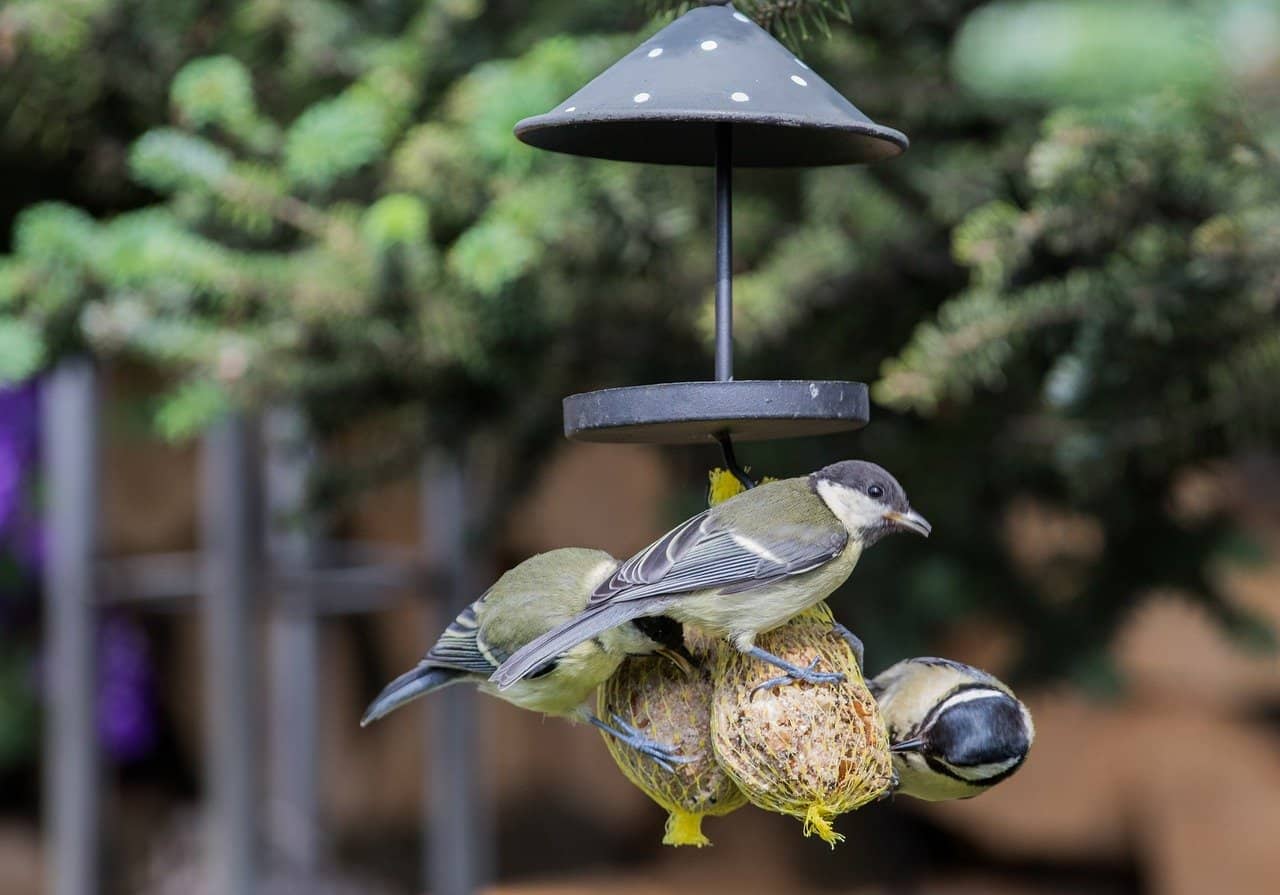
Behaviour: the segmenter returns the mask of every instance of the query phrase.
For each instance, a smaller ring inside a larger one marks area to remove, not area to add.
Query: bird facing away
[[[987,673],[966,664],[934,657],[906,659],[888,668],[868,683],[887,725],[899,785],[898,792],[921,799],[935,801],[973,797],[1013,775],[1023,763],[1034,740],[1034,726],[1029,712],[1004,683]]]
[[[586,705],[600,684],[610,678],[626,656],[662,653],[687,670],[691,669],[680,625],[669,619],[655,618],[616,627],[551,655],[517,685],[499,693],[488,677],[518,648],[581,612],[590,594],[618,568],[618,561],[603,551],[567,547],[537,555],[512,568],[453,621],[418,666],[391,682],[367,708],[360,725],[365,726],[419,697],[454,683],[467,682],[520,708],[591,723],[666,766],[686,760],[617,721],[613,727],[597,718]]]
[[[491,680],[504,692],[569,648],[632,620],[648,616],[666,616],[727,639],[738,650],[782,669],[786,674],[769,685],[800,680],[816,683],[838,682],[843,676],[790,664],[754,645],[758,634],[780,626],[799,613],[825,599],[848,578],[863,551],[892,531],[909,531],[928,536],[930,524],[911,508],[901,485],[885,469],[866,461],[843,461],[806,476],[767,483],[733,497],[684,522],[626,562],[596,587],[584,611],[518,650],[502,664]]]

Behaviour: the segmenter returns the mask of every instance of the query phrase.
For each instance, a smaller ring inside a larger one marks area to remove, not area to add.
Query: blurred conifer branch
[[[1086,421],[1099,446],[1114,444],[1121,452],[1153,446],[1150,438],[1133,439],[1133,419],[1162,420],[1157,441],[1170,448],[1235,419],[1231,430],[1256,436],[1280,433],[1280,366],[1277,281],[1280,243],[1274,211],[1280,198],[1272,167],[1227,115],[1168,95],[1124,106],[1064,111],[1050,118],[1027,158],[1028,197],[1020,208],[1000,200],[978,208],[954,231],[955,258],[971,270],[972,288],[943,304],[935,318],[920,325],[904,350],[885,364],[874,397],[887,404],[933,415],[944,402],[967,401],[975,388],[1003,387],[1021,355],[1057,356],[1040,383],[1045,410]],[[1159,387],[1140,392],[1116,370],[1159,358],[1172,361],[1159,375]]]
[[[316,483],[323,501],[414,465],[422,446],[492,428],[514,469],[555,438],[561,396],[600,385],[706,377],[709,366],[712,201],[706,171],[597,162],[533,151],[511,137],[513,122],[554,106],[632,47],[645,7],[600,0],[553,0],[525,6],[464,0],[136,3],[125,0],[19,1],[0,7],[0,149],[60,201],[23,200],[0,264],[0,381],[22,381],[70,351],[142,362],[160,371],[167,386],[153,419],[166,437],[185,438],[231,407],[297,401],[320,436],[359,444]],[[1180,470],[1275,444],[1280,427],[1280,133],[1272,75],[1280,61],[1280,25],[1250,4],[1249,53],[1227,53],[1232,15],[1177,3],[767,2],[740,1],[738,8],[789,40],[830,32],[804,49],[816,69],[871,115],[912,135],[912,151],[885,165],[741,177],[735,199],[739,365],[759,376],[827,375],[875,381],[877,447],[913,486],[941,503],[929,560],[868,588],[890,587],[902,597],[865,623],[868,641],[903,656],[924,646],[899,639],[988,611],[1041,638],[1036,670],[1101,674],[1106,639],[1151,585],[1181,590],[1228,618],[1204,566],[1225,540],[1221,520],[1193,529],[1133,506],[1162,507]],[[1068,600],[1012,570],[999,536],[1009,498],[1027,494],[1086,513],[1105,531],[1103,554],[1069,576]],[[793,469],[830,461],[830,442],[786,446]]]
[[[738,0],[734,6],[757,23],[792,45],[811,38],[829,35],[832,21],[850,22],[854,0]],[[702,4],[694,0],[647,0],[650,8],[657,12],[676,15]]]

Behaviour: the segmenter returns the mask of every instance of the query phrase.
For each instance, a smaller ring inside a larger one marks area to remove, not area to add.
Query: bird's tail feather
[[[601,633],[638,617],[659,614],[659,606],[650,601],[638,600],[600,606],[581,614],[533,640],[512,654],[489,679],[502,691],[575,646]]]
[[[390,682],[369,705],[361,721],[362,728],[381,718],[411,701],[434,691],[474,676],[464,671],[423,663]]]

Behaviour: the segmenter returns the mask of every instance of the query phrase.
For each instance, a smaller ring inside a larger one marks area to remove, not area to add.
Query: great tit
[[[621,565],[595,589],[584,611],[521,648],[502,664],[491,679],[504,692],[567,649],[629,621],[648,616],[667,616],[729,640],[736,649],[784,670],[786,682],[837,683],[843,675],[797,667],[756,646],[755,638],[826,598],[848,578],[863,550],[893,531],[911,531],[927,537],[932,527],[911,507],[901,486],[886,470],[870,462],[844,460],[807,476],[766,483],[737,495],[694,516]]]
[[[628,655],[662,654],[691,672],[690,655],[684,650],[682,626],[668,618],[643,619],[607,630],[547,657],[520,683],[499,693],[488,677],[519,647],[582,612],[590,594],[618,568],[618,560],[603,551],[567,547],[537,555],[512,568],[453,621],[418,666],[392,681],[368,707],[360,724],[366,726],[418,697],[455,683],[467,682],[520,708],[591,723],[667,767],[688,760],[647,739],[624,723],[605,724],[590,711],[587,702],[600,684],[608,679]]]
[[[987,673],[966,664],[934,657],[906,659],[888,668],[868,683],[886,722],[899,783],[897,792],[930,801],[970,798],[1008,778],[1021,767],[1035,738],[1031,714],[1004,683]]]

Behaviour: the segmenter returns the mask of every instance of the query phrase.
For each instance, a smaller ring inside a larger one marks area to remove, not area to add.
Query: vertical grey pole
[[[254,474],[251,426],[243,416],[232,415],[215,424],[203,438],[201,509],[202,593],[206,741],[206,797],[209,824],[206,863],[209,892],[221,895],[253,895],[255,880],[255,740],[253,695],[255,688],[252,612],[254,547],[256,532]]]
[[[312,464],[312,451],[302,415],[291,407],[272,410],[265,418],[265,494],[268,553],[278,583],[270,604],[267,627],[269,667],[268,714],[270,800],[266,816],[267,839],[273,854],[300,883],[312,879],[318,869],[320,849],[317,788],[318,696],[318,628],[310,587],[306,584],[316,559],[313,527],[306,515],[306,490]]]
[[[484,804],[477,763],[478,728],[472,688],[452,687],[433,695],[427,719],[428,764],[424,847],[426,884],[432,895],[474,895],[486,882],[490,848],[489,812]],[[435,634],[478,594],[467,537],[472,520],[465,471],[457,459],[440,452],[426,459],[422,483],[423,523],[427,565],[445,583],[438,604],[443,611],[435,614]]]
[[[732,284],[732,125],[720,122],[716,128],[716,260],[715,339],[715,375],[717,381],[731,381],[733,377],[733,352],[732,329],[733,325]]]
[[[734,380],[733,343],[732,249],[732,184],[733,140],[732,125],[728,123],[717,123],[716,128],[715,180],[716,208],[716,286],[715,309],[715,376],[717,381],[725,382]],[[756,483],[737,462],[729,431],[716,434],[727,468],[746,489],[754,488]]]
[[[97,399],[95,370],[88,359],[65,360],[46,378],[41,395],[42,457],[47,493],[45,522],[48,544],[44,570],[46,621],[48,709],[45,736],[45,776],[47,876],[51,895],[95,895],[99,890],[99,776],[96,750],[94,574],[98,516]]]

